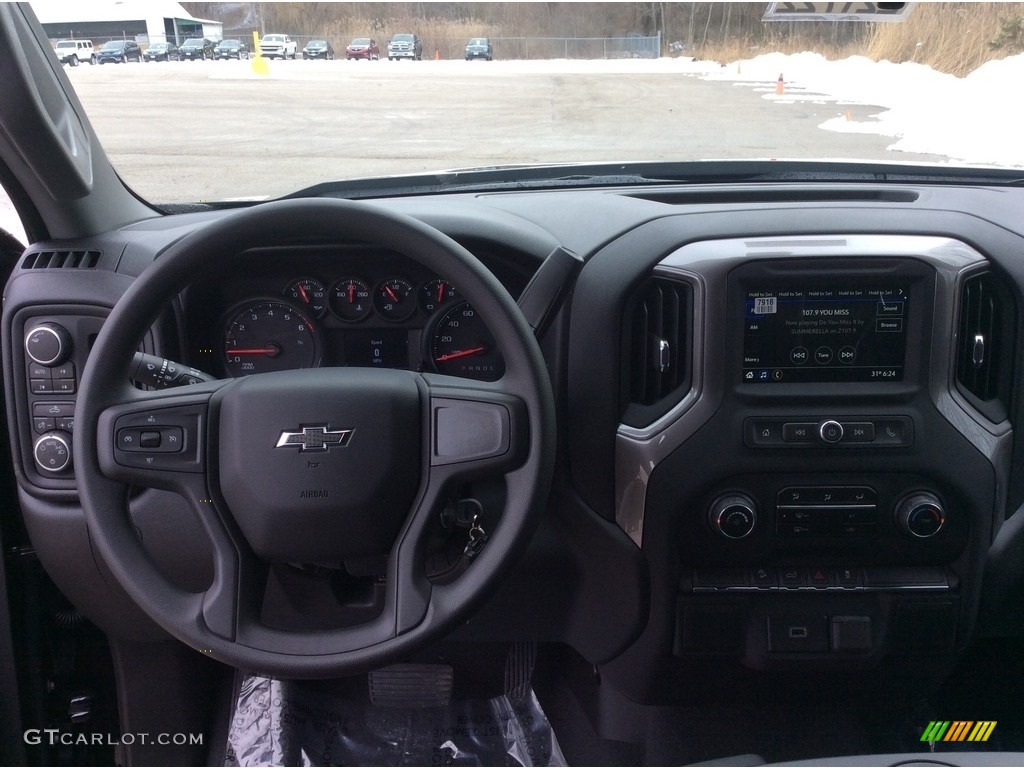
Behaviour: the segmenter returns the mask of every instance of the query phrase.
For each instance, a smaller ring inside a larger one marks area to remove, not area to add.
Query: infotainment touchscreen
[[[903,380],[908,314],[908,286],[853,285],[839,288],[816,288],[801,286],[749,291],[745,294],[742,379],[749,383],[888,382]]]

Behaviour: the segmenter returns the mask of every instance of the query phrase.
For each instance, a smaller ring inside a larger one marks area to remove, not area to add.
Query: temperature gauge
[[[360,320],[369,315],[373,308],[370,295],[370,289],[363,280],[351,277],[341,279],[334,283],[329,293],[329,305],[334,314],[344,321],[354,322]]]

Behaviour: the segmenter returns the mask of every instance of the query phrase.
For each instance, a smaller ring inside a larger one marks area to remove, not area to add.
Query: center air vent
[[[689,388],[691,377],[691,348],[692,290],[689,284],[665,278],[652,278],[643,284],[640,290],[627,307],[623,339],[623,391],[626,404],[622,418],[623,423],[638,427],[647,426],[670,409]]]
[[[993,274],[985,273],[968,278],[962,285],[960,296],[956,380],[960,392],[987,417],[998,422],[1006,418],[1011,381],[1009,373],[1013,347],[1013,303],[1009,292]]]
[[[42,250],[28,253],[23,260],[22,269],[91,269],[96,267],[101,255],[101,251],[91,250]]]

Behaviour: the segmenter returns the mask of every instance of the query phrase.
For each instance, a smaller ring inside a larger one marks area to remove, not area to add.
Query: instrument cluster
[[[504,374],[504,361],[488,329],[454,284],[397,254],[375,250],[345,248],[324,252],[321,248],[247,260],[245,269],[228,274],[215,285],[194,286],[186,297],[190,339],[195,341],[191,354],[197,365],[220,375],[235,377],[275,371],[326,366],[355,366],[421,370],[486,381],[496,380]]]

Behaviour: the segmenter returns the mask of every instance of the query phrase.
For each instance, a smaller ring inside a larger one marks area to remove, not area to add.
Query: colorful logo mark
[[[930,721],[924,731],[920,740],[924,742],[936,742],[940,741],[951,742],[987,742],[997,724],[997,721]]]

